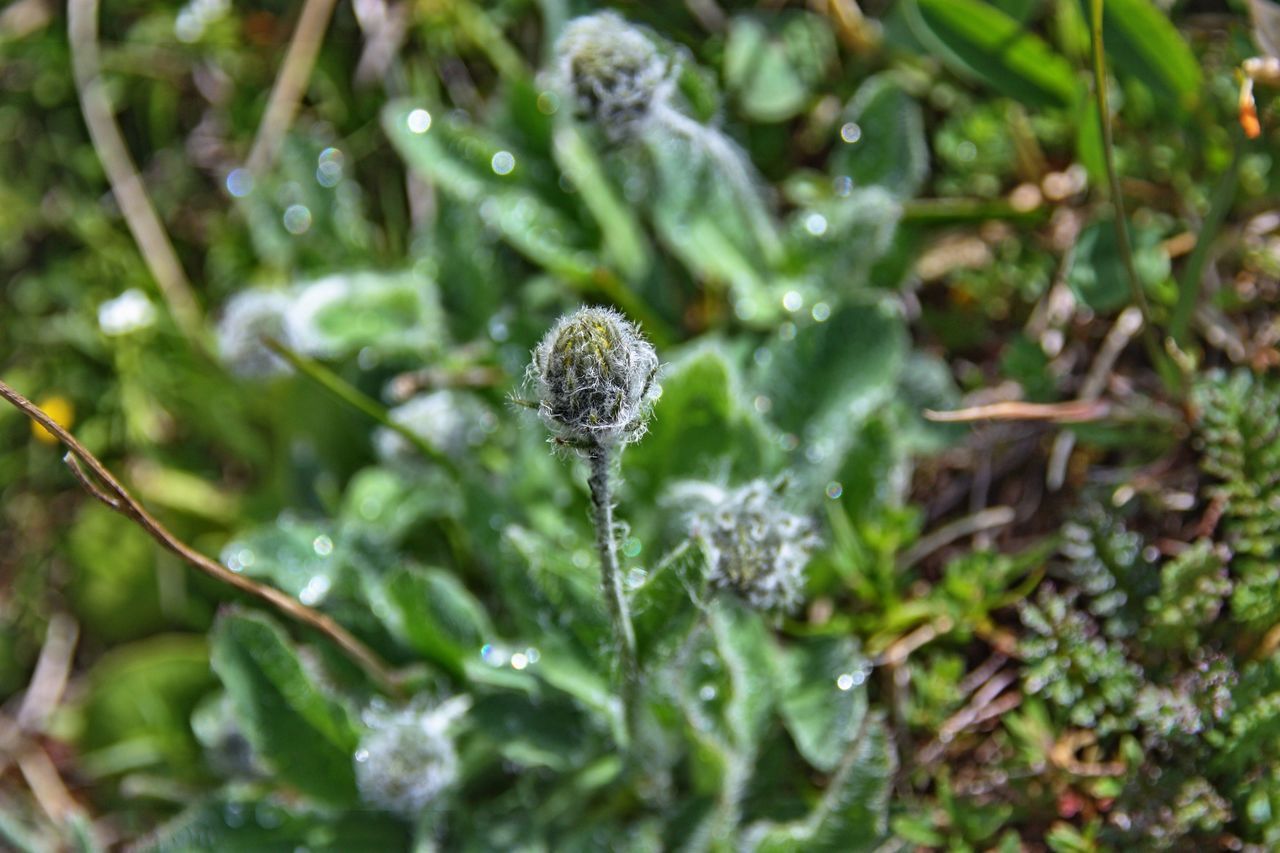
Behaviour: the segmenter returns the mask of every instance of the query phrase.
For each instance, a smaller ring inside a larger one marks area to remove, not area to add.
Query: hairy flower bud
[[[221,360],[236,375],[251,378],[261,378],[288,373],[291,369],[287,363],[264,345],[262,339],[270,336],[289,344],[286,319],[291,303],[291,296],[286,291],[253,289],[240,292],[228,301],[217,329],[218,350]]]
[[[469,700],[460,696],[433,708],[417,704],[398,709],[371,709],[363,714],[367,729],[354,756],[357,784],[362,798],[372,805],[412,819],[453,785],[458,777],[458,757],[449,729],[453,722],[469,706]]]
[[[579,115],[594,120],[612,140],[618,140],[630,135],[647,117],[653,104],[668,97],[671,89],[668,64],[649,38],[614,12],[601,12],[576,18],[566,26],[556,46],[561,85],[573,100]]]
[[[633,442],[642,436],[658,390],[656,379],[659,363],[655,350],[635,324],[613,309],[587,307],[561,318],[536,347],[526,376],[536,395],[540,416],[560,443],[581,448],[604,447]]]
[[[709,559],[708,580],[713,587],[733,590],[750,605],[761,610],[791,612],[799,605],[803,594],[805,568],[812,554],[821,544],[821,538],[809,521],[784,509],[779,503],[777,486],[761,479],[729,492],[717,489],[703,490],[711,499],[709,507],[694,515],[689,532],[703,543]]]

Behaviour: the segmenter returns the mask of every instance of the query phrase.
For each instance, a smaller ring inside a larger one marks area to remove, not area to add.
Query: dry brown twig
[[[163,547],[197,569],[270,605],[287,616],[320,632],[329,638],[389,694],[401,695],[401,688],[389,666],[357,638],[328,616],[308,607],[286,593],[243,576],[195,550],[177,538],[141,505],[100,461],[63,427],[41,409],[0,380],[0,396],[59,439],[69,449],[64,460],[83,487],[97,500],[137,524]],[[94,483],[89,473],[102,485]]]
[[[1075,400],[1058,403],[1035,403],[1016,401],[1007,401],[949,411],[924,410],[923,414],[927,420],[946,423],[985,420],[1010,421],[1050,421],[1058,423],[1079,423],[1099,420],[1109,415],[1110,407],[1104,400]]]

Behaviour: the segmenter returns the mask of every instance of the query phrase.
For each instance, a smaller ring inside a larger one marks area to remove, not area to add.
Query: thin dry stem
[[[306,0],[283,63],[273,86],[268,103],[246,162],[246,167],[251,174],[260,175],[268,169],[277,155],[284,138],[295,117],[335,6],[336,0]]]
[[[924,410],[923,414],[927,420],[946,423],[985,420],[1010,421],[1050,421],[1058,423],[1080,423],[1100,420],[1108,415],[1110,408],[1106,402],[1095,400],[1076,400],[1057,403],[1036,403],[1009,401],[948,411]]]
[[[96,499],[137,524],[162,546],[205,574],[230,585],[272,606],[285,615],[326,635],[353,661],[390,694],[399,695],[401,690],[389,667],[371,650],[330,617],[306,606],[284,592],[241,575],[195,550],[177,538],[141,505],[101,462],[73,436],[41,409],[4,383],[0,381],[0,396],[58,438],[69,450],[66,459],[70,468],[80,482]],[[89,477],[90,472],[105,488],[95,487]]]
[[[87,129],[121,212],[175,322],[184,335],[193,345],[200,346],[203,324],[201,312],[190,284],[162,223],[151,202],[115,119],[103,86],[98,41],[98,0],[68,0],[68,30],[74,79]]]

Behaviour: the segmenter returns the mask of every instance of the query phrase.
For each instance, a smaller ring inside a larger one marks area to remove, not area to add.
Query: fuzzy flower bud
[[[556,46],[561,86],[573,101],[579,115],[593,120],[615,141],[626,138],[646,119],[653,104],[668,97],[671,89],[668,64],[649,38],[614,12],[602,12],[575,18],[566,26]]]
[[[291,369],[286,362],[262,344],[262,337],[273,337],[289,344],[286,317],[291,305],[291,297],[286,291],[253,289],[240,292],[228,301],[217,329],[218,350],[221,360],[236,375],[248,378],[261,378],[289,373]]]
[[[613,309],[587,307],[561,318],[536,347],[526,377],[536,396],[540,415],[559,443],[576,447],[606,447],[634,442],[642,436],[659,389],[656,383],[659,362],[654,349],[635,324]]]
[[[760,610],[791,612],[801,603],[805,579],[804,570],[812,554],[821,544],[821,538],[809,521],[784,509],[778,501],[778,486],[761,479],[729,492],[713,487],[702,491],[710,499],[708,509],[694,514],[689,533],[702,542],[709,559],[708,580],[713,587],[733,590],[750,605]]]
[[[372,708],[363,715],[367,729],[354,756],[357,784],[362,798],[371,805],[411,818],[416,817],[455,783],[458,775],[458,757],[449,729],[456,718],[465,711],[470,701],[464,697],[458,697],[435,707],[414,704],[400,709]]]

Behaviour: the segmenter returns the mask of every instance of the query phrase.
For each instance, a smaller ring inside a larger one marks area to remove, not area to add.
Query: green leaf
[[[631,597],[631,612],[641,667],[647,667],[666,656],[685,640],[701,613],[698,606],[706,591],[706,554],[695,541],[686,541],[664,558]]]
[[[731,286],[738,316],[762,324],[775,317],[779,311],[767,285],[770,269],[781,257],[782,246],[774,220],[761,192],[757,173],[742,151],[724,135],[671,110],[670,117],[652,126],[641,140],[655,173],[641,178],[655,187],[649,199],[651,216],[660,240],[695,277]]]
[[[839,764],[853,738],[861,728],[867,709],[864,663],[852,638],[841,636],[803,639],[777,653],[781,690],[780,710],[784,722],[802,756],[816,768],[830,773]]]
[[[760,823],[747,830],[745,848],[761,853],[829,851],[833,853],[857,853],[876,849],[887,832],[888,808],[896,759],[883,723],[869,714],[819,801],[806,818],[783,824]]]
[[[411,169],[465,205],[475,209],[487,225],[499,233],[513,248],[549,271],[575,281],[589,281],[599,265],[591,253],[595,251],[575,223],[541,195],[525,177],[524,154],[439,110],[433,114],[427,129],[419,133],[410,127],[410,116],[422,108],[418,104],[400,101],[389,104],[383,111],[383,127],[391,141]],[[495,164],[511,168],[500,176],[495,170]]]
[[[86,677],[86,693],[74,713],[84,721],[76,743],[82,751],[82,768],[97,777],[161,766],[178,777],[198,776],[199,747],[187,722],[200,699],[216,682],[209,668],[208,646],[203,636],[175,635],[158,636],[114,649],[97,661]]]
[[[285,317],[286,344],[305,354],[324,358],[347,357],[369,349],[376,354],[421,356],[438,350],[445,339],[443,315],[435,283],[431,279],[411,271],[393,273],[359,272],[337,274],[296,286],[292,292],[292,303]]]
[[[708,619],[730,691],[724,706],[724,717],[733,741],[739,751],[753,752],[761,738],[775,697],[775,687],[772,676],[768,633],[760,613],[751,610],[734,596],[721,596],[712,601],[708,609]]]
[[[525,768],[544,767],[559,773],[568,771],[584,763],[591,754],[592,741],[587,720],[573,703],[560,698],[534,698],[503,691],[480,697],[467,713],[468,725],[505,759]]]
[[[309,606],[314,606],[323,601],[334,587],[339,585],[347,555],[340,541],[335,542],[335,532],[330,522],[301,519],[285,514],[274,523],[264,525],[239,535],[222,549],[221,560],[234,571],[268,582]]]
[[[265,616],[234,611],[220,617],[213,628],[211,663],[224,685],[251,744],[283,782],[323,802],[333,804],[349,804],[358,801],[352,759],[360,737],[356,726],[346,708],[326,695],[303,666],[282,630]]]
[[[902,212],[902,204],[885,188],[873,186],[816,201],[807,208],[799,210],[791,217],[788,247],[792,256],[799,258],[812,275],[823,280],[822,296],[828,299],[850,291],[866,291],[871,283],[872,267],[891,249]],[[786,297],[779,291],[792,289],[792,283],[781,283],[775,290],[775,304]],[[804,283],[796,283],[797,292],[803,291]],[[821,297],[814,297],[813,302],[823,301]]]
[[[553,153],[559,166],[580,194],[584,204],[597,221],[603,239],[605,252],[626,278],[633,280],[642,278],[649,269],[652,249],[634,212],[618,194],[606,173],[604,164],[576,125],[567,122],[555,129]]]
[[[375,607],[391,632],[400,637],[427,660],[438,665],[456,677],[465,678],[465,660],[478,654],[482,646],[494,638],[494,630],[482,606],[457,578],[443,570],[403,567],[386,576],[380,593],[373,596]]]
[[[790,339],[780,336],[768,345],[754,384],[772,410],[772,417],[787,432],[794,436],[805,457],[792,463],[788,476],[797,494],[814,499],[841,468],[844,459],[860,433],[859,426],[893,396],[905,362],[908,344],[904,320],[889,303],[858,301],[841,306],[826,322],[805,324]]]
[[[404,823],[389,816],[365,810],[336,815],[320,811],[312,811],[269,799],[256,800],[234,795],[222,795],[195,804],[161,827],[157,833],[135,849],[151,853],[184,853],[197,850],[288,851],[301,849],[339,853],[350,851],[409,850],[410,834]]]
[[[734,93],[744,114],[752,119],[764,122],[786,121],[801,111],[810,97],[811,85],[834,54],[834,46],[829,29],[810,15],[792,16],[780,25],[769,26],[754,17],[737,17],[730,24],[724,54],[724,75],[727,85]]]
[[[1104,313],[1114,311],[1129,303],[1132,298],[1132,291],[1121,257],[1114,224],[1108,219],[1089,224],[1081,233],[1076,244],[1067,278],[1068,285],[1081,301],[1096,311]],[[1134,228],[1131,223],[1130,232],[1134,255],[1134,264],[1140,280],[1148,292],[1167,279],[1171,269],[1171,260],[1161,241],[1159,232],[1150,228]]]
[[[1106,53],[1119,71],[1137,78],[1166,103],[1182,110],[1192,109],[1199,99],[1203,78],[1199,63],[1188,45],[1166,14],[1150,0],[1108,0],[1104,7],[1104,44]]]
[[[1078,98],[1080,89],[1071,65],[1045,42],[1013,18],[982,0],[903,0],[906,19],[916,37],[939,56],[956,73],[981,81],[996,91],[1034,107],[1063,107],[1072,105]]]
[[[729,470],[740,476],[757,476],[767,471],[770,457],[776,455],[776,444],[771,441],[757,413],[743,406],[744,395],[739,375],[722,349],[708,344],[685,354],[664,370],[661,381],[663,393],[655,407],[653,420],[645,439],[626,451],[627,482],[645,499],[655,499],[659,490],[676,480],[714,476]]]
[[[341,517],[344,527],[349,526],[372,538],[394,543],[399,542],[426,523],[435,519],[457,516],[461,510],[461,498],[458,486],[446,473],[436,468],[407,469],[373,465],[355,474],[344,493]]]
[[[904,91],[893,73],[881,73],[865,79],[845,108],[841,118],[842,137],[831,159],[830,172],[834,177],[848,176],[856,187],[880,186],[898,198],[910,198],[919,191],[929,172],[929,151],[924,132],[923,113],[918,103]],[[858,126],[859,133],[849,141],[842,132],[849,123]]]

